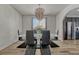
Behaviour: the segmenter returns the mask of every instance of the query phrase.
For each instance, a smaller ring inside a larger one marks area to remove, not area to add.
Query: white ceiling
[[[23,15],[35,15],[35,9],[40,6],[36,5],[38,4],[15,4],[11,5],[11,6],[21,13]],[[47,15],[56,15],[57,14],[66,7],[69,5],[67,4],[44,4],[40,5],[41,7],[45,9],[45,10],[44,14]]]

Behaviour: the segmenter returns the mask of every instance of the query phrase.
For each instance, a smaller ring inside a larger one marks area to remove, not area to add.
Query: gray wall
[[[32,17],[34,16],[23,16],[22,26],[23,34],[27,33],[26,32],[26,30],[31,30],[32,28]],[[56,20],[55,16],[46,16],[47,18],[47,29],[51,31],[50,32],[55,34],[56,26]]]
[[[21,34],[22,30],[22,22],[21,24],[22,20],[22,16],[14,9],[9,5],[0,5],[0,49],[2,49],[10,45],[18,40],[18,33],[17,32],[19,28]]]
[[[24,35],[26,32],[26,30],[31,30],[32,28],[32,16],[23,16],[22,25],[22,31]]]
[[[47,29],[50,30],[51,33],[55,34],[56,30],[56,17],[54,16],[47,16]]]

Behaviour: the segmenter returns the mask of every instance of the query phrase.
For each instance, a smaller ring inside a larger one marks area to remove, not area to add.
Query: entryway
[[[79,38],[79,17],[65,17],[65,20],[63,22],[63,28],[64,40],[74,40],[74,39],[78,40]]]

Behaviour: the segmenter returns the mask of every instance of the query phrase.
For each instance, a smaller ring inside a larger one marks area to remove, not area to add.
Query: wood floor
[[[23,43],[23,41],[19,41],[15,43],[4,49],[0,51],[0,55],[24,55],[25,53],[25,49],[21,48],[18,48],[16,47]]]
[[[50,48],[52,56],[53,55],[79,55],[79,40],[67,40],[63,41],[62,42],[60,41],[52,41],[54,42],[60,46],[61,47],[51,48]],[[23,41],[19,41],[15,43],[4,49],[0,51],[0,55],[24,55],[25,54],[25,50],[27,49],[23,48],[18,48],[16,47],[23,43]],[[40,53],[40,49],[36,49],[36,53],[34,54],[39,55],[42,53]]]

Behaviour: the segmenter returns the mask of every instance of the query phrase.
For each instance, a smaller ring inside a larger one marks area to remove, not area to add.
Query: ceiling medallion
[[[39,6],[35,11],[35,15],[38,20],[42,20],[44,17],[44,9],[40,7],[40,3]]]

